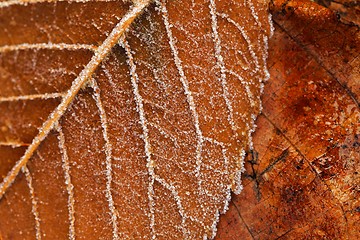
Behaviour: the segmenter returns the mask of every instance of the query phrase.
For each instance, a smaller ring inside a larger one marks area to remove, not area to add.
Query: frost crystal
[[[251,149],[256,117],[261,110],[260,96],[263,90],[263,84],[269,76],[266,66],[267,42],[273,30],[264,2],[211,0],[200,3],[192,1],[141,0],[127,1],[98,1],[76,0],[67,1],[14,0],[0,3],[0,16],[5,16],[0,39],[0,72],[5,86],[0,90],[0,108],[15,109],[13,115],[22,116],[21,121],[12,121],[0,115],[1,131],[0,147],[28,147],[0,184],[0,196],[17,193],[19,185],[12,184],[22,168],[29,191],[30,208],[5,207],[6,198],[0,201],[0,216],[11,216],[12,211],[24,211],[18,215],[27,216],[29,208],[35,228],[26,234],[41,238],[55,233],[47,223],[55,220],[48,215],[50,206],[54,211],[54,219],[62,219],[56,234],[70,238],[139,239],[214,239],[219,215],[227,211],[232,192],[241,193],[241,175],[246,151]],[[11,227],[0,224],[0,231],[11,235],[20,220],[13,216]],[[48,190],[59,194],[52,198],[43,188],[45,178],[53,178]],[[48,110],[31,111],[30,106],[40,105]],[[16,30],[24,32],[23,39],[17,36],[12,24],[17,24]],[[28,8],[21,17],[18,9]],[[57,172],[58,176],[47,176],[48,172]],[[42,11],[46,11],[46,19],[41,18]],[[87,7],[97,9],[87,12]],[[7,18],[8,10],[13,16]],[[7,191],[10,186],[16,191]],[[25,27],[24,18],[28,19]]]

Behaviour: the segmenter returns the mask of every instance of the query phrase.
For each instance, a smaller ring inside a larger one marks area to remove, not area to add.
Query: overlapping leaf
[[[2,114],[0,118],[1,193],[0,208],[0,236],[5,239],[61,238],[106,239],[143,238],[176,239],[183,238],[198,239],[215,236],[218,214],[226,210],[231,189],[238,193],[241,189],[240,177],[245,149],[251,147],[251,133],[254,128],[254,120],[261,107],[260,96],[264,80],[268,77],[266,66],[267,40],[271,31],[265,2],[209,1],[157,1],[149,4],[145,1],[126,2],[118,1],[8,1],[0,3],[0,106]]]
[[[313,2],[305,0],[278,0],[272,2],[271,9],[273,16],[275,31],[269,43],[269,70],[271,77],[265,85],[263,98],[263,110],[256,122],[258,126],[253,137],[254,149],[253,154],[249,154],[245,164],[246,171],[243,175],[244,190],[240,195],[234,196],[226,214],[221,216],[216,239],[360,239],[360,233],[360,179],[359,175],[360,167],[360,111],[359,104],[360,82],[360,29],[352,24],[344,24],[335,13]]]

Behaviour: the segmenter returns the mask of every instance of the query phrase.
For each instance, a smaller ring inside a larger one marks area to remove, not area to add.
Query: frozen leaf
[[[201,239],[214,237],[219,214],[227,210],[231,190],[238,194],[242,188],[240,180],[245,150],[252,148],[251,134],[255,129],[254,121],[261,108],[260,98],[264,82],[269,76],[266,66],[268,39],[272,32],[266,2],[213,0],[207,1],[70,1],[15,0],[0,2],[0,112],[0,154],[1,158],[0,211],[0,237],[6,239],[76,238],[85,239],[170,239]]]

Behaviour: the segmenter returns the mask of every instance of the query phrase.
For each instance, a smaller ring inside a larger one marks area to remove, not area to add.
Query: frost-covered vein
[[[270,74],[267,68],[267,64],[266,64],[268,56],[268,42],[269,38],[265,35],[263,36],[264,48],[262,59],[264,64],[264,69],[265,77],[263,81],[265,82],[270,78]],[[263,86],[261,86],[261,94],[263,91]],[[272,23],[270,23],[271,26],[269,27],[273,28]],[[272,29],[270,34],[274,34],[271,32],[273,31]],[[263,84],[263,83],[264,82],[260,83]],[[271,16],[270,14],[269,16]],[[270,18],[269,20],[271,20]]]
[[[9,1],[0,2],[0,8],[8,7],[14,5],[23,5],[40,3],[53,2],[70,2],[68,3],[75,2],[81,3],[94,2],[106,2],[119,1],[117,0],[7,0]]]
[[[25,43],[21,44],[15,45],[10,45],[0,46],[0,53],[5,52],[13,51],[26,50],[39,50],[43,49],[58,50],[81,50],[85,49],[86,50],[95,51],[97,50],[97,46],[85,44],[70,44],[60,43],[56,44],[52,43],[42,43],[32,44]]]
[[[59,145],[59,149],[61,154],[62,162],[62,167],[64,172],[66,188],[68,195],[68,200],[69,222],[69,238],[70,240],[74,240],[75,238],[75,210],[74,206],[75,204],[74,191],[74,187],[71,180],[70,169],[70,164],[65,143],[65,137],[60,124],[57,124],[56,129],[59,134],[58,137]]]
[[[100,113],[100,121],[101,121],[103,137],[105,142],[106,167],[106,176],[107,180],[106,185],[106,197],[108,201],[111,219],[113,227],[113,239],[119,239],[118,230],[117,220],[117,216],[115,207],[113,197],[111,190],[112,178],[112,145],[109,139],[108,132],[108,125],[106,113],[102,103],[100,93],[100,89],[97,84],[95,80],[90,83],[94,91],[93,97],[95,100],[98,109]]]
[[[6,142],[0,142],[0,146],[9,147],[17,147],[27,146],[31,145],[27,143],[23,143],[14,141],[10,141]]]
[[[29,170],[26,165],[22,167],[22,172],[24,173],[27,184],[30,192],[30,196],[32,205],[32,212],[34,216],[35,220],[35,223],[36,239],[39,240],[41,239],[40,220],[41,222],[38,210],[38,204],[35,195],[32,180],[32,178]]]
[[[108,70],[105,66],[106,65],[102,65],[99,67],[101,67],[107,79],[107,80],[111,86],[112,87],[112,91],[117,91],[115,92],[119,91],[118,88],[117,84],[114,81],[113,76]]]
[[[225,169],[225,174],[229,176],[229,160],[227,156],[227,151],[225,147],[222,147],[222,153],[224,161]],[[225,213],[228,209],[229,203],[231,199],[231,185],[230,183],[227,187],[227,193],[224,207],[221,213]]]
[[[227,144],[223,142],[221,142],[209,137],[204,137],[204,140],[211,143],[219,146],[223,148],[224,147],[228,145],[229,144]]]
[[[255,72],[259,71],[260,66],[259,63],[258,58],[255,53],[251,41],[244,28],[230,17],[230,16],[224,13],[217,13],[215,14],[226,20],[237,28],[242,36],[245,40],[247,44],[248,49],[254,61],[255,67],[256,68],[252,71]]]
[[[259,22],[259,18],[257,12],[256,13],[255,8],[251,0],[246,0],[247,4],[248,4],[252,15],[255,21],[261,29],[261,27],[262,25],[260,21]]]
[[[216,65],[220,68],[220,80],[222,87],[223,93],[222,95],[225,101],[227,108],[229,112],[228,117],[228,121],[233,131],[236,133],[237,128],[235,124],[233,111],[232,104],[229,98],[229,93],[227,83],[224,60],[221,51],[222,51],[221,46],[221,42],[220,37],[218,31],[218,26],[216,12],[216,5],[215,0],[210,0],[210,4],[209,5],[211,17],[213,37],[215,48]]]
[[[179,147],[179,145],[175,136],[174,136],[170,133],[165,130],[158,125],[154,123],[150,122],[148,122],[148,125],[158,130],[158,132],[166,138],[171,140],[176,147]]]
[[[182,173],[189,175],[193,175],[194,173],[193,171],[189,170],[185,170],[183,166],[181,166],[181,164],[177,162],[173,163],[180,169]],[[173,158],[168,158],[163,155],[162,155],[152,152],[152,156],[153,156],[159,159],[163,159],[165,161],[173,160]]]
[[[244,71],[249,72],[255,73],[254,72],[254,71],[250,66],[251,64],[248,58],[242,50],[238,49],[237,50],[237,51],[241,56],[245,64],[243,64],[240,60],[238,63]]]
[[[196,158],[196,177],[199,177],[201,165],[201,155],[203,139],[203,135],[200,128],[199,117],[196,108],[195,102],[191,91],[190,90],[188,81],[183,70],[182,63],[178,55],[178,51],[175,44],[175,40],[172,34],[171,27],[168,18],[168,13],[166,7],[164,3],[160,1],[156,1],[159,6],[160,6],[164,23],[169,41],[170,49],[171,49],[175,64],[177,68],[184,91],[187,99],[194,123],[197,137]]]
[[[230,146],[228,143],[224,143],[216,140],[212,138],[206,137],[205,136],[204,140],[210,143],[220,147],[222,152],[224,163],[225,168],[225,172],[222,172],[213,168],[214,167],[206,166],[203,168],[210,169],[215,172],[226,173],[224,174],[229,175],[229,170],[228,172],[229,165],[229,161],[227,155],[227,151],[226,149]],[[225,202],[225,205],[229,204],[227,203],[229,202]],[[229,186],[228,186],[229,188],[231,187]]]
[[[200,128],[199,117],[196,108],[195,102],[193,97],[193,93],[191,91],[189,87],[189,83],[184,73],[181,60],[179,56],[177,48],[175,44],[175,39],[172,34],[171,26],[168,19],[168,13],[164,1],[156,1],[160,7],[167,35],[169,40],[169,44],[174,60],[176,66],[179,74],[181,83],[184,90],[193,120],[195,128],[197,140],[196,155],[196,163],[195,176],[198,180],[197,184],[199,188],[200,194],[204,194],[203,188],[202,190],[201,185],[201,179],[200,173],[202,162],[201,155],[202,151],[202,147],[204,140],[203,134]],[[193,218],[189,216],[190,219],[199,222],[206,230],[206,227],[203,222]],[[204,213],[205,211],[204,206],[200,203],[200,207]]]
[[[219,217],[220,213],[223,214],[228,210],[229,203],[231,199],[231,184],[226,185],[226,196],[223,209],[219,212],[220,211],[216,210],[215,211],[213,219],[213,222],[211,226],[212,232],[211,239],[212,239],[216,236],[217,228],[217,224],[219,221]],[[211,170],[214,172],[221,173],[226,175],[229,176],[229,160],[227,156],[227,152],[226,148],[228,147],[228,144],[221,142],[218,141],[212,138],[206,137],[204,139],[209,142],[213,144],[221,147],[221,149],[223,157],[224,162],[225,170],[224,172],[216,169],[214,169],[211,167],[207,168],[206,166],[204,167]],[[215,196],[211,196],[209,197],[213,197]],[[208,192],[207,195],[209,196]]]
[[[257,117],[257,115],[253,114],[251,114],[251,117],[250,124],[247,123],[246,125],[249,130],[248,132],[249,146],[249,150],[253,150],[253,147],[252,134],[255,130],[256,126],[255,122]]]
[[[38,94],[28,95],[16,96],[4,97],[0,97],[0,103],[3,102],[23,101],[26,100],[44,99],[50,99],[61,98],[65,96],[65,94],[63,93],[47,93],[43,94]]]
[[[156,238],[155,225],[154,199],[154,191],[153,187],[154,181],[154,163],[151,157],[151,147],[149,137],[149,133],[143,105],[143,99],[139,92],[138,81],[138,76],[136,72],[136,67],[131,51],[130,47],[125,38],[122,43],[125,49],[127,57],[127,61],[129,66],[131,78],[131,83],[133,90],[134,98],[136,103],[136,107],[139,114],[140,124],[142,128],[143,134],[143,139],[145,146],[145,153],[147,160],[147,164],[148,172],[150,179],[148,187],[148,194],[150,214],[150,220],[151,238],[154,239]]]
[[[251,107],[254,107],[255,105],[255,100],[253,95],[250,89],[249,83],[243,79],[240,75],[231,70],[225,69],[225,70],[227,73],[232,75],[238,79],[243,87],[245,88],[246,95],[249,101]],[[258,97],[260,98],[260,96]],[[260,99],[258,100],[260,101]]]
[[[154,175],[154,179],[164,187],[171,192],[174,199],[177,205],[181,218],[181,230],[183,234],[184,238],[184,239],[188,239],[188,230],[186,229],[185,222],[187,217],[183,207],[181,199],[178,193],[173,185],[169,184],[163,179],[159,176],[155,174]]]
[[[21,167],[25,165],[40,144],[54,127],[54,126],[58,121],[83,85],[89,80],[94,72],[102,61],[107,55],[123,34],[134,20],[150,2],[150,0],[146,0],[142,1],[140,0],[135,2],[135,4],[114,28],[110,34],[95,52],[89,63],[85,67],[79,75],[73,82],[72,85],[62,101],[55,110],[44,123],[40,129],[38,134],[33,140],[31,144],[28,148],[25,153],[8,174],[0,185],[0,197],[1,199],[7,189],[12,183],[20,171]]]
[[[253,45],[250,40],[244,28],[230,17],[230,16],[224,13],[217,13],[217,15],[225,19],[230,23],[234,25],[239,31],[247,43],[250,54],[254,60],[255,65],[255,69],[252,71],[255,72],[259,71],[261,67],[259,62],[259,58],[256,55],[253,48]],[[264,35],[263,35],[262,39],[264,47],[260,49],[262,56],[263,67],[262,70],[265,76],[265,78],[264,79],[260,79],[261,84],[266,81],[270,78],[270,75],[266,66],[266,62],[268,55],[267,51],[268,47],[268,36]],[[271,37],[273,34],[274,29],[272,23],[271,16],[269,13],[270,35]],[[253,6],[251,2],[252,1],[249,1],[251,6],[250,5],[251,11],[255,11]],[[262,94],[263,88],[262,84],[260,88]],[[261,23],[259,22],[258,21],[259,27],[261,27]],[[255,12],[253,12],[254,16],[257,16]],[[259,47],[263,44],[259,42]],[[257,39],[261,38],[260,34]],[[256,17],[253,18],[257,19]]]
[[[180,115],[183,113],[179,112],[175,112],[160,105],[154,102],[147,99],[144,99],[144,103],[147,104],[148,104],[156,108],[160,109],[166,113],[168,113],[175,116],[176,115]]]

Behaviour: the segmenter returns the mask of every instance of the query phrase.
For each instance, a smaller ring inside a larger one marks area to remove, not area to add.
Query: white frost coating
[[[265,51],[263,51],[263,59],[264,65],[265,63],[264,70],[265,76],[263,80],[260,84],[260,95],[258,96],[259,102],[259,113],[261,113],[263,109],[263,107],[261,99],[261,95],[263,94],[264,90],[264,83],[270,79],[270,74],[266,66],[266,64],[268,56],[268,41],[269,37],[265,36],[263,38]],[[273,34],[273,25],[271,20],[271,16],[269,13],[268,17],[269,15],[270,32],[270,36],[274,35]],[[256,126],[253,126],[252,132],[254,132],[256,128]],[[252,116],[253,119],[254,117],[254,123],[256,119],[256,115],[255,117]]]
[[[189,235],[189,230],[186,229],[185,222],[187,218],[186,214],[182,205],[182,202],[180,197],[178,194],[178,193],[173,185],[166,183],[166,181],[158,176],[156,175],[154,175],[154,179],[171,192],[173,197],[174,197],[176,203],[180,214],[182,218],[181,223],[181,230],[183,234],[184,238],[184,239],[188,239]]]
[[[229,204],[231,200],[231,187],[230,183],[227,187],[227,192],[225,200],[223,209],[219,212],[218,210],[215,211],[214,220],[211,226],[212,232],[212,234],[211,239],[215,238],[217,231],[217,223],[219,222],[220,218],[220,214],[224,214],[227,212]],[[227,175],[229,175],[228,167],[229,165],[229,161],[227,155],[226,149],[223,144],[221,145],[220,145],[222,149],[222,152],[224,160],[225,168],[225,172],[223,172]]]
[[[210,142],[210,143],[221,146],[221,147],[225,147],[227,144],[223,142],[221,142],[209,137],[204,137],[204,141]]]
[[[119,92],[118,88],[113,79],[113,76],[112,75],[104,65],[99,66],[103,69],[102,70],[104,73],[107,79],[107,80],[111,86],[113,91],[118,92]]]
[[[246,155],[246,154],[245,150],[242,150],[241,155],[240,161],[241,165],[241,169],[235,173],[235,177],[234,177],[236,184],[236,188],[234,191],[235,194],[240,194],[241,190],[242,192],[243,187],[241,183],[241,174],[245,171],[244,162]],[[250,124],[247,123],[246,125],[249,130],[248,131],[249,150],[254,150],[252,138],[252,133],[256,131],[255,130],[257,126],[255,123],[257,116],[258,115],[252,114],[251,115],[251,120]]]
[[[225,204],[221,212],[219,213],[224,214],[225,214],[229,208],[229,204],[231,200],[231,185],[229,185],[227,191],[226,197],[225,200]]]
[[[258,71],[260,68],[259,61],[253,49],[250,39],[246,33],[245,29],[226,14],[222,13],[217,13],[217,15],[225,19],[230,23],[234,25],[240,32],[246,41],[247,42],[249,51],[254,60],[256,67],[255,71]],[[268,55],[267,51],[268,49],[268,36],[263,36],[264,49],[261,49],[262,55],[262,60],[264,64],[262,71],[263,71],[265,75],[264,79],[260,79],[260,92],[262,95],[264,87],[264,83],[271,77],[266,66],[266,63]],[[236,185],[236,189],[234,189],[234,194],[239,194],[243,188],[241,184],[241,174],[245,171],[244,164],[245,154],[246,156],[245,150],[242,150],[240,161],[241,165],[241,170],[236,172],[234,178]],[[250,124],[246,124],[248,129],[248,133],[249,147],[251,151],[253,148],[252,134],[255,130],[256,126],[255,122],[257,117],[255,114],[252,114]],[[255,106],[254,98],[251,92],[248,84],[242,78],[242,77],[231,70],[226,70],[231,74],[238,78],[246,90],[247,95],[250,100],[251,106]],[[261,28],[262,26],[257,13],[255,9],[251,0],[246,1],[249,5],[251,13],[259,27]],[[268,17],[270,26],[270,38],[273,34],[274,29],[271,20],[271,16],[269,13]],[[262,105],[260,97],[258,95],[260,113],[262,110]]]
[[[270,39],[266,36],[263,37],[264,44],[265,46],[263,47],[267,50],[265,51],[264,52],[263,56],[264,66],[265,64],[264,68],[265,76],[264,82],[268,80],[270,78],[270,74],[266,66],[266,64],[268,56],[268,51],[267,53],[268,45],[268,39]]]
[[[270,32],[269,37],[270,39],[273,35],[275,30],[272,19],[272,16],[269,12],[268,17],[268,22],[270,26]]]
[[[253,46],[246,32],[242,26],[237,23],[226,14],[224,13],[218,13],[216,14],[224,19],[225,19],[230,23],[234,25],[239,31],[245,40],[248,46],[248,49],[253,59],[255,64],[255,69],[251,71],[254,72],[260,71],[259,70],[260,66],[259,63],[258,58],[255,53],[253,49]]]
[[[210,0],[210,4],[209,5],[211,17],[212,25],[213,38],[215,50],[215,56],[217,61],[216,64],[220,69],[220,79],[219,79],[221,83],[223,91],[222,95],[225,101],[227,108],[229,112],[228,119],[228,121],[231,127],[235,134],[236,136],[237,134],[237,128],[234,121],[233,111],[232,104],[229,98],[229,94],[226,77],[225,64],[223,58],[221,54],[222,49],[221,48],[221,42],[220,37],[218,31],[218,26],[216,12],[216,5],[215,0]]]
[[[175,115],[181,115],[181,113],[172,111],[172,110],[165,108],[165,107],[154,102],[146,99],[144,99],[144,103],[146,103],[155,107],[162,110],[163,111],[170,114]]]
[[[178,146],[179,148],[179,145],[175,136],[174,136],[170,133],[169,133],[162,128],[158,125],[154,123],[149,122],[148,125],[158,130],[159,133],[166,138],[171,140],[177,148]]]
[[[5,52],[13,51],[28,50],[32,50],[34,49],[39,50],[43,49],[58,50],[83,50],[83,49],[92,51],[96,51],[97,47],[93,45],[81,44],[70,44],[60,43],[56,44],[52,43],[42,43],[34,44],[22,43],[24,44],[14,45],[10,45],[0,46],[0,53]]]
[[[21,101],[27,100],[44,99],[50,99],[61,98],[65,96],[65,94],[63,93],[47,93],[43,94],[38,94],[28,95],[16,96],[4,97],[0,97],[0,103],[3,102]]]
[[[220,215],[219,211],[216,210],[214,214],[213,220],[214,218],[214,220],[211,226],[212,232],[210,239],[214,239],[216,235],[217,231],[217,223],[218,223],[220,219]],[[209,239],[206,237],[208,236],[204,237],[204,240],[205,240]]]
[[[262,93],[263,95],[264,89],[264,83],[270,79],[270,74],[266,66],[266,64],[268,56],[268,41],[269,37],[265,36],[264,35],[263,39],[265,47],[265,50],[263,54],[263,61],[265,65],[264,70],[265,74],[265,78],[263,80],[260,84],[260,95],[258,96],[259,100],[259,109],[260,113],[262,112],[263,108],[261,98]],[[270,38],[273,34],[273,25],[271,20],[271,16],[269,13],[268,17],[269,15],[270,32]],[[256,128],[256,125],[253,130],[254,132]],[[256,120],[255,118],[254,122]]]
[[[200,173],[200,170],[202,162],[201,158],[202,144],[204,141],[202,132],[200,128],[199,119],[194,99],[190,90],[188,81],[184,73],[181,60],[179,58],[177,49],[175,45],[175,40],[172,34],[171,26],[168,20],[168,13],[165,4],[162,2],[157,0],[156,3],[160,8],[162,15],[167,34],[171,51],[174,58],[174,61],[180,76],[180,80],[182,84],[193,119],[196,133],[197,137],[196,158],[196,177],[199,177]]]
[[[41,239],[41,235],[40,222],[41,220],[39,216],[38,208],[38,204],[36,199],[32,182],[32,178],[29,170],[26,165],[22,167],[22,172],[24,173],[30,193],[30,196],[32,204],[32,212],[34,216],[35,220],[35,227],[36,235],[36,239],[39,240]]]
[[[247,127],[250,129],[248,134],[249,140],[249,149],[251,150],[255,149],[253,148],[252,133],[255,131],[256,127],[255,120],[256,122],[257,115],[253,114],[251,114],[251,120],[250,124],[247,124]]]
[[[227,193],[224,207],[221,213],[225,213],[228,209],[229,203],[231,199],[231,184],[229,184],[227,188],[228,188],[227,191],[229,193]],[[225,168],[225,174],[229,175],[229,169],[228,171],[229,164],[229,160],[227,156],[227,153],[226,148],[222,148],[222,152],[224,160]]]
[[[171,133],[170,135],[159,126],[156,126],[147,121],[143,107],[144,100],[141,96],[138,87],[138,77],[136,73],[136,67],[132,55],[130,47],[126,48],[125,46],[126,51],[130,68],[131,79],[133,87],[133,91],[135,100],[140,117],[140,121],[143,131],[143,139],[145,143],[145,151],[148,162],[147,166],[150,177],[152,178],[149,184],[148,189],[150,212],[151,216],[150,217],[151,223],[153,224],[152,229],[153,233],[152,238],[155,238],[155,220],[153,203],[154,199],[154,192],[153,187],[154,181],[158,181],[163,185],[167,184],[166,188],[170,190],[175,199],[179,199],[176,202],[180,213],[183,217],[182,222],[183,226],[185,226],[186,215],[182,206],[181,200],[174,186],[157,177],[154,172],[154,166],[151,157],[152,156],[150,142],[148,138],[148,126],[152,126],[158,129],[162,135],[171,138]],[[163,16],[166,29],[169,39],[170,47],[175,60],[175,64],[180,75],[180,79],[183,86],[194,122],[197,138],[197,161],[196,161],[198,173],[200,173],[201,161],[202,145],[204,141],[208,141],[214,144],[219,145],[223,148],[226,144],[217,141],[216,140],[203,136],[201,131],[195,104],[194,100],[192,96],[194,94],[189,89],[189,84],[183,71],[181,63],[181,60],[178,55],[178,51],[176,48],[176,38],[172,37],[171,29],[172,27],[167,20],[167,12],[165,6],[163,7]],[[226,99],[225,92],[228,94],[228,89],[226,85],[226,73],[234,74],[229,71],[233,71],[226,69],[221,53],[221,43],[218,32],[217,19],[216,20],[217,15],[215,7],[215,0],[209,0],[213,7],[210,5],[211,14],[213,32],[215,47],[215,54],[219,68],[220,66],[221,74],[220,79],[222,83],[224,95]],[[105,146],[106,150],[110,149],[106,154],[106,173],[107,177],[106,194],[111,193],[111,143],[109,141],[110,147]],[[101,106],[96,102],[99,109],[100,113],[104,113],[105,118],[100,117],[103,130],[103,134],[106,146],[107,130],[106,115],[104,110],[100,101],[100,94],[96,95],[96,90],[95,93],[94,98],[99,100]],[[216,233],[216,225],[219,215],[218,211],[214,213],[215,222],[211,225],[213,230],[212,237],[214,237]],[[224,212],[227,210],[230,199],[230,185],[226,195],[225,205],[222,211]],[[248,84],[244,84],[249,99],[253,97]],[[255,126],[252,121],[250,128],[248,125],[248,129],[252,128],[249,132],[250,135],[249,140],[252,148],[251,134]],[[228,165],[228,160],[226,156],[226,150],[223,149],[224,159],[225,165]],[[241,164],[243,164],[243,159],[245,155],[243,150],[241,155],[242,159]],[[239,180],[238,188],[235,192],[241,190],[241,185]],[[188,234],[186,229],[182,228],[184,235]],[[234,178],[240,180],[240,173]],[[111,210],[111,204],[108,197],[109,207]],[[2,190],[0,187],[0,199],[2,195]],[[231,102],[229,100],[230,107],[232,112]],[[110,166],[110,175],[108,170],[108,166]],[[144,1],[136,1],[138,4]],[[229,99],[225,100],[227,105]],[[25,2],[23,1],[12,1],[15,2]],[[174,142],[176,142],[176,138],[173,138]],[[111,79],[108,80],[112,85]],[[263,83],[260,88],[263,89]],[[242,165],[241,172],[244,169]],[[223,82],[225,80],[225,88]],[[164,181],[163,184],[159,181]],[[94,84],[93,87],[95,91]],[[252,115],[253,120],[254,115]]]
[[[49,3],[64,2],[68,2],[70,3],[75,2],[79,3],[96,2],[106,2],[119,1],[117,0],[7,0],[9,1],[0,2],[0,8],[8,7],[14,5],[24,5],[40,3],[44,3],[48,2]]]
[[[244,166],[244,162],[246,154],[245,150],[242,150],[240,154],[240,163],[241,165],[240,170],[235,172],[234,179],[235,185],[235,189],[233,189],[233,192],[236,194],[240,194],[241,190],[242,192],[243,187],[241,183],[241,175],[245,170]],[[252,143],[253,142],[250,142],[250,146]]]
[[[236,77],[240,82],[243,86],[244,86],[247,97],[252,108],[253,107],[256,105],[255,102],[254,97],[250,89],[249,83],[244,80],[240,75],[231,70],[227,70],[226,68],[226,72]]]
[[[66,147],[65,144],[65,137],[62,128],[59,124],[57,124],[56,129],[59,134],[58,137],[59,145],[59,149],[61,154],[62,160],[62,167],[64,171],[65,183],[68,195],[68,200],[69,222],[69,239],[71,240],[75,240],[75,211],[74,207],[75,203],[74,192],[74,187],[71,180],[70,169],[70,165]]]
[[[156,239],[155,224],[154,201],[154,191],[153,187],[154,181],[154,163],[151,157],[151,146],[150,144],[147,123],[143,106],[143,99],[139,92],[138,83],[138,76],[136,72],[136,66],[134,62],[130,47],[127,41],[124,39],[122,43],[121,43],[125,49],[127,57],[127,62],[129,66],[131,78],[131,83],[133,88],[134,98],[136,103],[136,107],[139,114],[140,122],[143,132],[143,138],[145,145],[145,152],[147,159],[147,164],[148,172],[150,179],[148,187],[148,192],[150,215],[150,219],[151,239]]]
[[[109,139],[108,134],[108,125],[106,113],[101,100],[100,89],[94,79],[89,83],[93,89],[93,97],[95,101],[100,114],[100,121],[101,121],[103,137],[105,142],[106,167],[106,176],[107,180],[106,185],[106,197],[108,201],[111,219],[113,227],[113,239],[119,239],[118,230],[117,218],[116,209],[114,205],[114,202],[111,190],[112,178],[112,145]]]
[[[29,144],[13,141],[8,141],[6,142],[0,142],[0,146],[12,147],[14,148],[23,146],[27,146]]]
[[[201,186],[200,173],[202,162],[201,156],[204,139],[202,132],[200,128],[199,117],[196,108],[195,102],[190,89],[188,81],[183,70],[181,58],[180,60],[179,56],[178,51],[175,44],[176,41],[172,34],[171,26],[172,26],[169,22],[168,17],[168,13],[165,4],[161,1],[155,0],[160,9],[168,38],[169,40],[169,44],[172,54],[174,58],[174,62],[180,76],[180,80],[182,84],[189,106],[194,123],[197,138],[196,157],[196,162],[195,177],[200,180],[198,182],[198,186],[200,194],[204,194]],[[188,217],[191,219],[198,222],[206,229],[202,221]],[[204,206],[201,204],[200,206],[204,213],[205,211]]]
[[[255,12],[255,8],[251,0],[246,0],[246,1],[248,4],[250,8],[252,15],[254,18],[256,23],[259,24],[259,28],[260,27],[262,26],[260,21],[259,20],[258,14]]]
[[[142,1],[132,7],[124,16],[101,45],[98,47],[90,61],[84,68],[79,75],[73,82],[72,85],[56,109],[50,115],[39,130],[39,132],[25,152],[23,156],[16,163],[0,185],[0,200],[10,185],[11,185],[21,169],[21,167],[25,165],[40,144],[46,137],[64,113],[78,92],[88,80],[100,64],[130,25],[134,20],[150,2],[150,0],[146,1]]]

